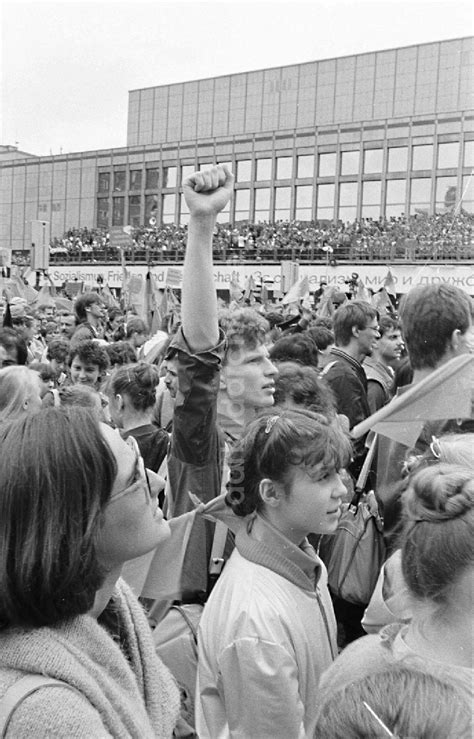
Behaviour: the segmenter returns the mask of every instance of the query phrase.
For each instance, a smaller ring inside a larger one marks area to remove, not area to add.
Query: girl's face
[[[322,534],[333,534],[339,521],[341,502],[347,491],[335,469],[328,470],[319,464],[311,468],[303,467],[295,467],[290,482],[284,486],[279,483],[274,484],[281,493],[278,507],[273,511],[278,520],[274,520],[275,524],[293,543],[300,545],[303,540],[309,533]]]

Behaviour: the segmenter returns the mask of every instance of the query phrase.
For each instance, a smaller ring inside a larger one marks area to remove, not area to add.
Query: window
[[[291,187],[280,187],[275,189],[275,214],[274,216],[275,220],[290,220]]]
[[[296,202],[295,217],[297,220],[310,221],[312,216],[313,187],[310,185],[296,187]]]
[[[474,166],[474,139],[469,141],[465,141],[464,148],[464,166],[466,167],[470,166]]]
[[[408,147],[390,147],[388,150],[388,172],[406,172],[408,164]]]
[[[360,151],[347,151],[341,153],[341,175],[349,175],[358,174],[359,170]]]
[[[189,223],[190,214],[189,209],[186,203],[184,194],[180,194],[180,216],[179,221],[180,225],[184,225]]]
[[[317,186],[317,220],[334,220],[334,208],[335,188],[335,184],[325,184]]]
[[[378,219],[381,214],[381,181],[363,182],[362,199],[362,217],[367,218],[373,218]]]
[[[411,214],[429,214],[431,187],[431,178],[416,178],[411,181],[410,213]]]
[[[364,151],[364,173],[368,174],[375,173],[381,173],[383,165],[383,149],[369,149]]]
[[[439,177],[436,181],[436,190],[435,213],[441,213],[452,210],[456,207],[458,199],[457,184],[457,177],[453,176],[454,177]]]
[[[142,170],[130,170],[130,190],[140,190],[142,182]]]
[[[152,189],[157,190],[159,183],[159,169],[147,169],[146,172],[145,189],[149,190]]]
[[[293,163],[292,157],[280,157],[276,159],[276,179],[280,180],[285,179],[291,179],[292,175]]]
[[[174,166],[170,167],[163,167],[163,188],[175,188],[177,180],[177,167]]]
[[[261,221],[263,220],[268,221],[269,217],[270,201],[270,188],[265,188],[263,189],[255,189],[255,221]]]
[[[447,143],[440,143],[438,146],[438,169],[457,169],[459,156],[459,142],[451,142]]]
[[[162,196],[162,223],[173,223],[175,220],[175,201],[176,196],[173,194],[167,194]]]
[[[158,208],[158,199],[157,195],[145,195],[145,226],[152,226],[156,225],[156,221]]]
[[[237,162],[237,182],[248,182],[252,180],[251,172],[252,164],[252,160],[243,160]]]
[[[243,190],[235,190],[235,221],[245,220],[249,220],[250,196],[250,190],[247,189]]]
[[[103,193],[109,192],[110,186],[110,172],[105,172],[103,173],[99,173],[98,180],[98,192]]]
[[[341,183],[339,189],[339,203],[338,218],[343,221],[353,221],[356,219],[357,207],[357,200],[358,184],[355,182],[350,182],[346,183]]]
[[[303,155],[297,157],[297,178],[312,178],[314,173],[314,155]]]
[[[97,228],[107,228],[109,224],[109,202],[108,198],[97,198]]]
[[[125,171],[114,171],[114,192],[121,192],[125,191],[126,183],[126,175]]]
[[[267,180],[271,180],[272,164],[272,159],[258,159],[257,162],[256,180],[258,181]]]
[[[386,182],[386,204],[385,213],[386,217],[399,216],[405,212],[406,188],[406,180],[391,180]]]
[[[432,170],[433,152],[433,147],[432,143],[427,145],[421,145],[413,147],[413,159],[412,166],[413,170]]]
[[[124,225],[125,197],[121,197],[119,198],[113,198],[112,226],[120,226]]]
[[[129,197],[129,217],[128,222],[130,226],[136,227],[140,226],[140,211],[141,199],[139,195],[134,195]]]
[[[336,172],[336,153],[319,154],[319,169],[318,173],[319,177],[324,177],[335,176]]]

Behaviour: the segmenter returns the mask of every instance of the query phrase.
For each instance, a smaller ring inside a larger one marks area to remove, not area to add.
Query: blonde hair
[[[28,401],[32,394],[37,388],[39,396],[39,378],[37,373],[24,366],[16,365],[0,370],[0,421],[13,420],[20,417],[27,412]]]

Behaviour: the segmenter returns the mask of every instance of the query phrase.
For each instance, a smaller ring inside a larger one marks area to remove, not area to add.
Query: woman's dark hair
[[[109,357],[103,346],[92,340],[83,340],[72,348],[67,358],[67,363],[70,368],[75,357],[79,358],[81,362],[93,364],[98,366],[101,375],[104,374],[109,366]]]
[[[49,360],[55,359],[59,362],[63,362],[65,361],[69,351],[70,343],[69,341],[63,338],[57,338],[52,340],[49,344],[47,349],[46,358]]]
[[[155,391],[160,379],[160,373],[157,367],[144,362],[134,363],[136,364],[125,365],[114,370],[107,383],[106,392],[111,395],[120,395],[128,397],[133,407],[137,410],[144,411],[154,406],[156,399]]]
[[[294,362],[280,362],[278,366],[278,374],[275,379],[275,389],[274,400],[276,405],[282,406],[291,403],[316,413],[321,413],[329,419],[334,419],[336,412],[336,405],[334,395],[330,387],[324,380],[319,378],[316,370],[312,367],[298,364]]]
[[[98,421],[91,412],[80,408],[47,408],[39,413],[1,425],[0,434],[0,627],[17,626],[37,627],[54,624],[64,619],[86,613],[92,608],[96,592],[103,582],[103,574],[96,555],[96,542],[101,522],[101,512],[109,499],[117,471],[114,457],[102,434]]]
[[[109,357],[110,362],[112,366],[117,365],[121,366],[127,364],[134,363],[136,360],[136,353],[132,346],[127,341],[118,341],[111,343],[104,347]]]
[[[405,521],[402,539],[402,570],[409,589],[418,599],[429,600],[442,606],[452,599],[452,588],[459,578],[474,561],[474,482],[472,468],[442,463],[421,469],[410,478],[402,499]]]
[[[351,443],[338,426],[332,425],[324,416],[305,410],[286,410],[275,407],[272,411],[261,416],[251,423],[245,436],[236,444],[231,453],[229,462],[230,474],[227,489],[226,501],[237,516],[245,516],[262,508],[262,500],[259,493],[259,485],[262,479],[267,478],[285,484],[291,478],[292,468],[302,466],[312,467],[320,464],[329,470],[339,470],[347,465],[351,457]]]
[[[317,367],[318,361],[318,350],[316,345],[312,338],[306,333],[294,334],[290,336],[285,336],[278,339],[269,350],[270,357],[273,362],[298,362],[303,365],[307,365]]]

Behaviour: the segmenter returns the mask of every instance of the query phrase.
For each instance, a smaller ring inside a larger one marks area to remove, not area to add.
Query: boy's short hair
[[[250,308],[246,308],[233,311],[228,310],[222,311],[219,315],[219,326],[224,332],[227,340],[226,351],[226,356],[229,351],[237,350],[243,347],[250,349],[254,349],[265,343],[266,337],[270,329],[268,321],[256,311]]]
[[[403,296],[400,303],[399,311],[403,335],[407,347],[411,365],[413,369],[435,368],[447,351],[449,342],[455,329],[464,334],[472,323],[473,300],[462,290],[455,286],[445,284],[416,286]]]
[[[98,293],[94,292],[89,292],[79,295],[76,299],[74,305],[74,311],[76,318],[78,322],[82,322],[86,321],[87,316],[86,309],[91,305],[97,303],[102,304],[102,300]]]
[[[67,365],[70,367],[75,357],[79,357],[82,362],[97,365],[101,374],[105,373],[110,364],[108,355],[103,346],[92,340],[87,340],[80,342],[71,349],[67,358]]]
[[[386,314],[379,318],[379,323],[378,321],[380,335],[382,336],[391,331],[400,331],[401,327],[400,322],[395,318]]]
[[[352,300],[339,307],[334,316],[334,334],[337,347],[344,347],[349,344],[353,336],[353,328],[355,327],[360,330],[364,330],[370,321],[378,317],[378,313],[376,309],[364,301],[360,300]]]
[[[131,317],[127,320],[126,327],[126,338],[129,339],[133,333],[147,334],[147,327],[144,321],[137,317]]]

